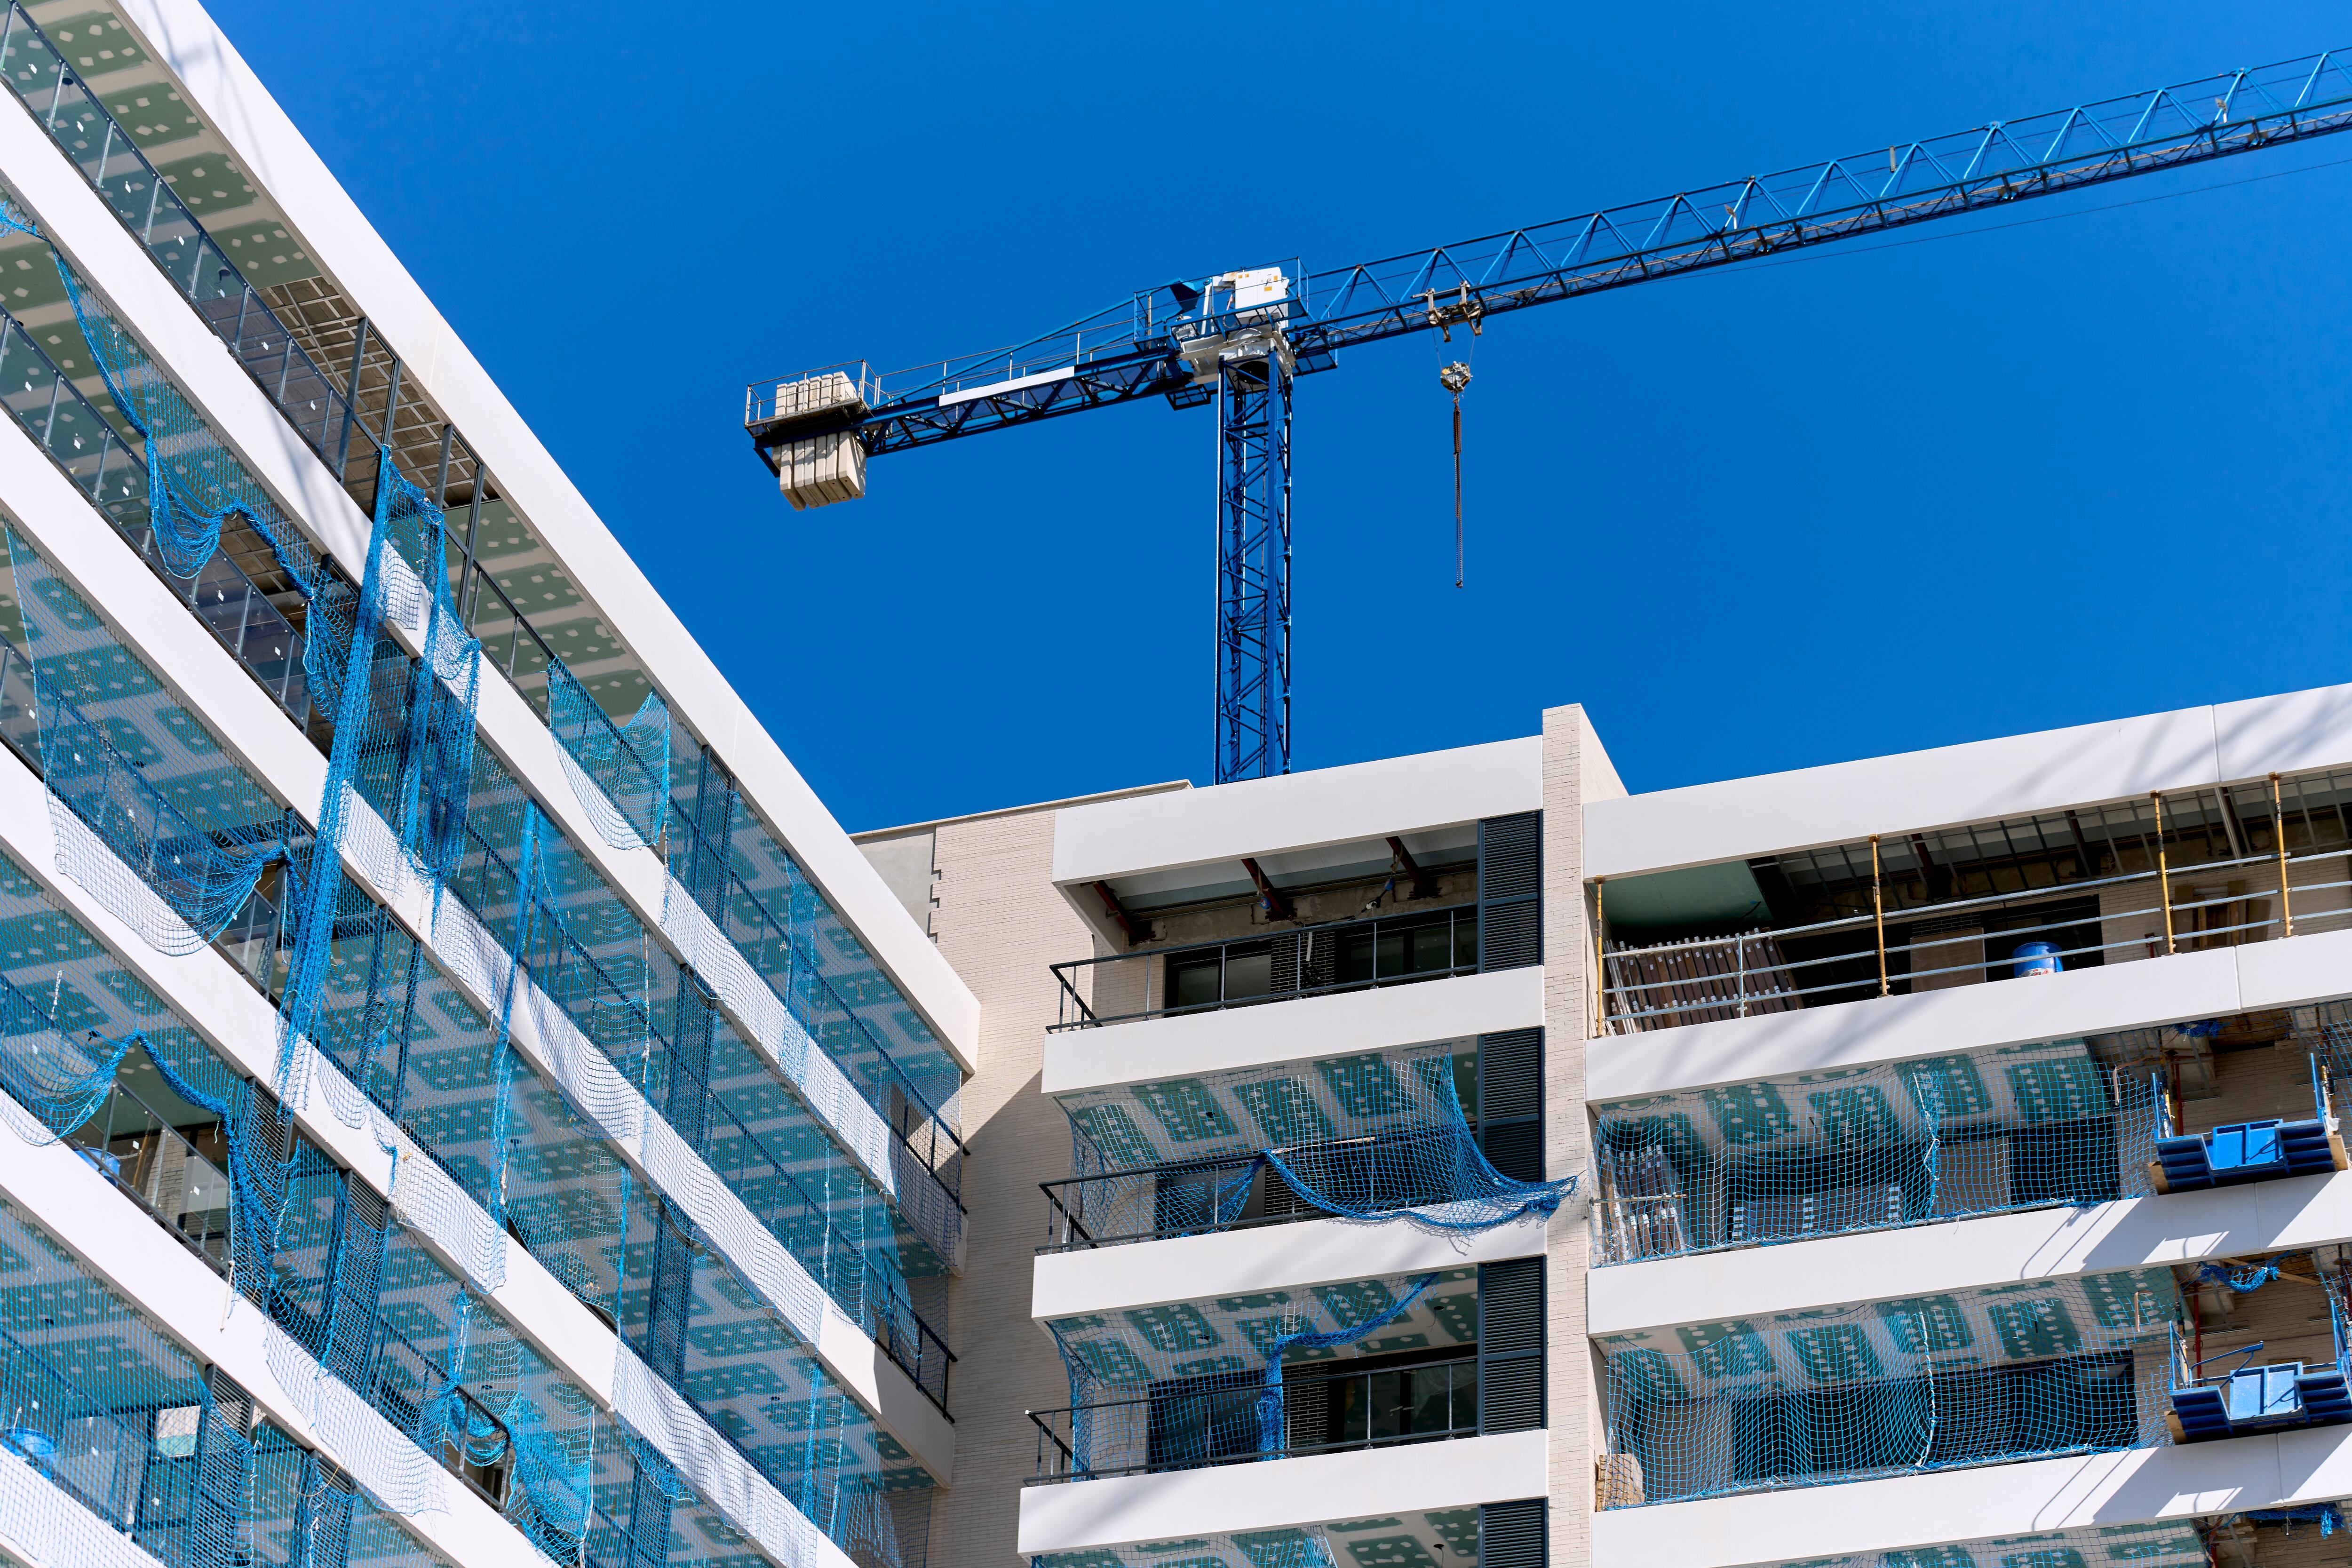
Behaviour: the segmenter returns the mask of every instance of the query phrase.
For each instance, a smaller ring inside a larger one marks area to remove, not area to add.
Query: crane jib
[[[1664,279],[2327,135],[2352,127],[2352,54],[2329,53],[1913,142],[1540,225],[1311,275],[1298,288],[1303,309],[1286,327],[1291,346],[1304,357],[1431,328],[1433,294],[1495,314]],[[886,395],[857,423],[862,443],[876,455],[1176,390],[1181,368],[1117,308],[1013,350],[879,380]],[[976,396],[940,406],[960,392],[957,377],[940,374],[983,363],[1002,368],[963,381],[1006,381],[1068,366],[1067,384]]]

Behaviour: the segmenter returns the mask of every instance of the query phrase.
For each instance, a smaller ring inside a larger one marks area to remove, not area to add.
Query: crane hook
[[[1473,378],[1467,363],[1457,361],[1442,365],[1439,374],[1441,384],[1453,396],[1454,495],[1457,563],[1456,588],[1464,586],[1464,536],[1462,490],[1462,424],[1461,395]]]

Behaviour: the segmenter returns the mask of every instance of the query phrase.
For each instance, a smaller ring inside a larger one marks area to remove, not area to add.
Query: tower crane
[[[2001,122],[1343,268],[1307,274],[1296,260],[1173,281],[1014,346],[877,375],[862,361],[750,385],[745,426],[795,510],[863,496],[869,458],[1155,396],[1180,409],[1215,405],[1218,445],[1215,783],[1288,772],[1290,766],[1291,421],[1295,382],[1333,367],[1340,349],[1419,331],[1476,332],[1495,315],[2352,130],[2352,52],[2336,51]],[[1459,396],[1467,367],[1450,363],[1441,374],[1455,396],[1458,524]]]

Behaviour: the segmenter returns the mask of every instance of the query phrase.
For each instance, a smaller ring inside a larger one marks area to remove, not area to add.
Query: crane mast
[[[862,497],[870,457],[1160,395],[1173,407],[1216,406],[1218,449],[1214,782],[1224,783],[1290,771],[1290,449],[1293,383],[1333,365],[1339,349],[1420,331],[1480,325],[1490,316],[2304,141],[2352,128],[2352,53],[2334,51],[1964,131],[1311,275],[1295,262],[1167,283],[1023,344],[878,375],[862,362],[751,384],[744,426],[795,510]]]

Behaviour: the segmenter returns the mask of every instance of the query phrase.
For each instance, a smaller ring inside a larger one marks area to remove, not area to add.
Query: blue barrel
[[[2012,977],[2053,974],[2063,972],[2063,963],[2054,944],[2044,940],[2021,943],[2014,949],[2011,956],[2013,961]]]

